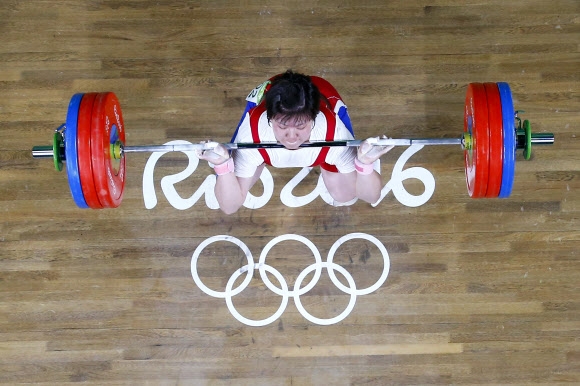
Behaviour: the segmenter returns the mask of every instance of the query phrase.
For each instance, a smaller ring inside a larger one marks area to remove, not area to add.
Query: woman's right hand
[[[220,165],[227,161],[230,157],[229,151],[221,144],[217,144],[217,146],[212,149],[202,150],[196,150],[196,154],[199,158],[207,161],[215,165]],[[199,142],[202,144],[214,142],[209,140],[207,141],[203,141]]]

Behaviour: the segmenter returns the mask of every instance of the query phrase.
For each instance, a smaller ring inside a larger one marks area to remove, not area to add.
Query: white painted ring
[[[318,318],[312,315],[305,309],[300,300],[299,289],[302,281],[310,271],[317,269],[317,264],[312,264],[300,273],[296,280],[294,294],[294,300],[297,308],[301,315],[302,315],[308,320],[313,323],[321,325],[329,325],[338,323],[347,317],[353,310],[356,300],[356,285],[352,276],[346,269],[339,265],[331,262],[324,262],[320,264],[330,272],[336,270],[340,272],[347,280],[350,286],[348,293],[350,294],[350,299],[348,305],[342,313],[335,317],[327,319]]]
[[[388,253],[383,244],[375,237],[371,235],[363,233],[352,233],[341,237],[334,243],[329,252],[327,260],[330,263],[334,264],[333,261],[334,256],[338,248],[347,241],[354,239],[364,239],[369,241],[376,245],[382,254],[384,262],[383,272],[380,277],[376,282],[376,283],[369,287],[364,289],[356,289],[356,295],[366,295],[377,290],[387,279],[390,268],[390,261]],[[329,277],[336,286],[342,291],[349,294],[350,289],[343,285],[335,276],[333,269],[328,268]]]
[[[268,318],[261,320],[254,320],[246,318],[239,313],[233,304],[232,297],[233,290],[231,291],[233,285],[236,279],[242,274],[241,270],[236,271],[230,278],[227,283],[225,292],[226,296],[225,298],[227,307],[233,316],[240,322],[250,326],[257,327],[264,326],[272,323],[280,317],[287,307],[289,296],[288,286],[285,280],[278,270],[270,266],[258,264],[254,264],[253,269],[248,269],[249,273],[257,269],[264,269],[273,274],[280,283],[282,287],[282,301],[280,306],[276,312]]]
[[[211,296],[218,298],[224,298],[227,296],[235,296],[245,289],[249,284],[252,278],[253,270],[246,268],[246,267],[253,267],[254,265],[253,257],[248,247],[240,240],[234,237],[226,235],[216,235],[204,240],[196,249],[193,254],[191,262],[191,272],[194,281],[202,291]],[[238,272],[243,273],[245,267],[247,271],[246,277],[244,280],[237,288],[235,288],[231,294],[219,291],[215,291],[207,287],[200,279],[197,270],[197,262],[200,254],[208,245],[218,241],[227,241],[239,246],[241,250],[245,253],[248,262],[247,266],[240,268]]]
[[[259,271],[261,278],[267,287],[273,292],[281,296],[285,295],[280,289],[273,285],[265,273],[266,257],[271,248],[282,241],[291,240],[301,242],[307,246],[312,252],[314,256],[316,268],[314,276],[309,284],[300,291],[299,295],[303,294],[311,290],[316,284],[321,276],[322,266],[321,267],[322,259],[319,250],[311,241],[303,236],[292,234],[286,234],[277,237],[270,241],[263,249],[259,259],[260,269]],[[294,293],[292,290],[289,295],[294,297]]]

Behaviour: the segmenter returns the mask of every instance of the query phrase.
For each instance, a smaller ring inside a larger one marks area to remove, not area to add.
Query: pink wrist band
[[[365,164],[361,162],[358,158],[355,158],[354,165],[355,163],[355,168],[358,173],[362,175],[368,175],[372,173],[374,169],[372,164]]]
[[[234,163],[232,158],[229,158],[227,161],[219,165],[215,165],[214,168],[215,173],[219,176],[220,175],[222,175],[230,173],[234,171]]]

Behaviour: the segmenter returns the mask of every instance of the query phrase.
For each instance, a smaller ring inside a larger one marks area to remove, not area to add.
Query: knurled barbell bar
[[[216,142],[182,145],[157,145],[125,146],[125,129],[120,104],[114,92],[99,93],[75,94],[70,101],[65,123],[55,130],[52,146],[35,146],[32,150],[33,158],[52,158],[58,171],[62,171],[62,165],[65,160],[71,193],[76,204],[81,208],[113,208],[119,206],[123,196],[125,180],[125,154],[135,152],[163,152],[203,150],[212,149],[218,146]],[[506,82],[494,83],[472,83],[468,85],[464,108],[464,132],[460,138],[376,139],[371,141],[373,145],[409,146],[414,145],[460,145],[464,151],[466,181],[470,197],[494,197],[507,198],[511,193],[514,179],[516,150],[523,149],[524,160],[530,159],[532,144],[554,144],[553,133],[532,133],[529,121],[520,119],[513,105],[511,90]],[[363,144],[361,140],[308,141],[300,147],[329,147],[340,146],[355,147]],[[227,143],[221,144],[230,150],[269,148],[284,148],[280,143],[270,142],[255,143]]]

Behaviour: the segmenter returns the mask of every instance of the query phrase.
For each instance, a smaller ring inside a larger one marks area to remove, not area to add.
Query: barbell
[[[117,208],[122,200],[126,178],[125,154],[135,152],[157,152],[188,151],[213,149],[219,144],[215,142],[181,145],[153,145],[125,146],[125,128],[120,105],[116,95],[111,92],[97,93],[78,93],[71,98],[65,122],[54,131],[52,146],[33,146],[32,153],[33,158],[53,158],[56,170],[61,171],[65,161],[71,195],[79,208]],[[530,159],[532,144],[554,144],[553,133],[532,133],[529,120],[522,121],[514,107],[510,87],[506,82],[494,83],[470,83],[467,88],[464,109],[464,130],[460,138],[374,139],[371,144],[400,146],[421,145],[460,145],[464,152],[465,172],[468,192],[471,198],[494,197],[506,198],[510,196],[514,182],[516,151],[523,148],[523,159]],[[362,145],[361,140],[308,141],[300,147],[329,147],[340,146],[354,147]],[[255,143],[222,143],[228,150],[237,150],[267,148],[284,148],[280,143],[272,142]]]

